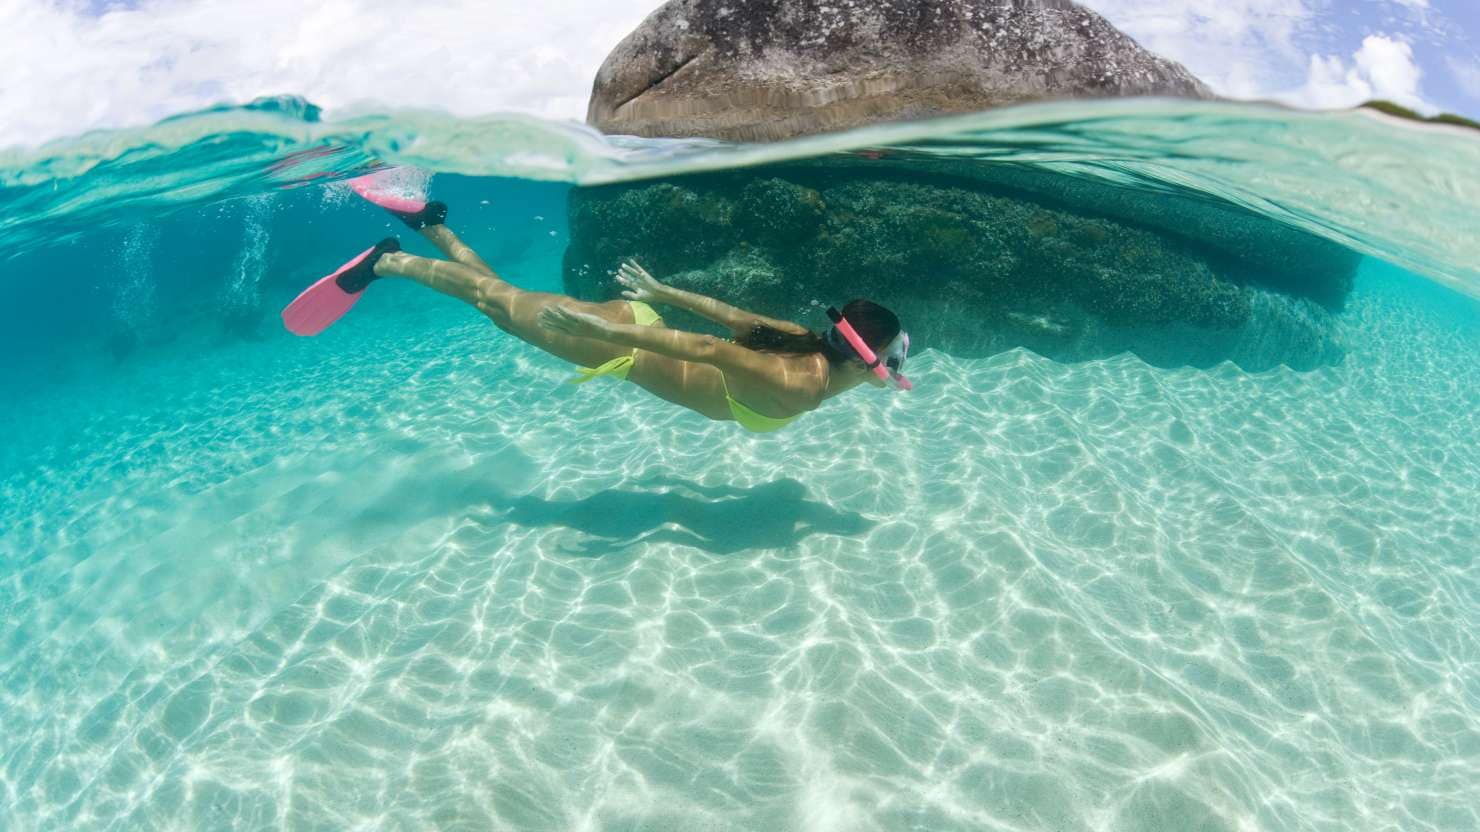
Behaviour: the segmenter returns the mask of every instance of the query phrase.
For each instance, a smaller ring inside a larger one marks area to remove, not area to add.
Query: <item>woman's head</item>
[[[889,345],[901,330],[901,324],[897,316],[887,308],[865,299],[855,299],[848,302],[842,309],[842,315],[870,348],[876,352]]]
[[[879,386],[892,385],[900,389],[911,389],[912,385],[901,373],[909,350],[909,336],[902,331],[897,316],[886,308],[867,300],[857,299],[845,304],[844,311],[829,307],[828,314],[835,325],[825,337],[833,354],[828,357],[836,363],[840,359],[855,372],[868,374],[867,380]]]
[[[871,373],[858,354],[834,328],[823,334],[812,332],[797,334],[783,331],[758,323],[750,331],[736,336],[735,343],[758,351],[803,354],[822,353],[833,365],[852,365],[861,373]],[[866,299],[853,299],[843,307],[842,315],[867,345],[883,359],[885,350],[895,343],[902,330],[898,317],[886,308]],[[889,369],[896,372],[908,347],[906,336],[902,353],[897,346],[889,357],[893,359]]]

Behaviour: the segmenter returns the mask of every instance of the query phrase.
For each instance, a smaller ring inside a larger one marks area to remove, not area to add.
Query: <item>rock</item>
[[[1145,50],[1097,14],[1066,0],[672,0],[655,11],[606,58],[596,78],[586,120],[604,132],[654,137],[700,136],[741,141],[769,141],[880,122],[968,112],[1037,100],[1148,95],[1211,98],[1211,91],[1181,66]]]
[[[1022,346],[1061,360],[1093,359],[1129,350],[1162,367],[1232,360],[1251,371],[1282,364],[1305,369],[1341,359],[1332,312],[1340,310],[1360,257],[1343,247],[1206,194],[1124,187],[1104,178],[1070,175],[1042,167],[882,149],[667,181],[577,189],[570,197],[571,240],[563,269],[567,292],[592,300],[615,297],[609,274],[624,257],[636,257],[663,280],[777,316],[824,326],[814,305],[868,296],[900,311],[917,342],[960,355],[983,355]],[[1096,14],[1065,0],[670,0],[611,52],[597,76],[587,121],[610,133],[757,141],[1046,99],[1148,95],[1211,98],[1209,90],[1182,68],[1142,49]],[[672,312],[672,324],[702,330],[708,323]]]
[[[826,161],[575,190],[570,201],[571,244],[565,258],[565,289],[578,297],[603,301],[617,296],[610,273],[623,258],[635,257],[662,280],[772,315],[824,326],[813,300],[826,304],[866,296],[898,310],[917,343],[961,355],[985,355],[1020,346],[1063,361],[1096,358],[1130,350],[1161,366],[1212,364],[1230,359],[1251,370],[1284,364],[1303,369],[1340,359],[1331,314],[1322,305],[1328,285],[1277,280],[1193,239],[1173,237],[1132,223],[965,177],[891,175],[862,161],[849,166]],[[1357,259],[1337,247],[1326,267],[1349,277]],[[679,313],[665,314],[672,325],[702,330],[710,325]],[[1183,208],[1183,221],[1199,228],[1198,210],[1227,210],[1214,205]]]
[[[1341,311],[1362,256],[1334,242],[1205,193],[1129,188],[1091,176],[1068,175],[1026,165],[970,164],[958,159],[884,155],[868,161],[876,177],[897,176],[922,181],[955,181],[1044,204],[1070,206],[1078,214],[1103,217],[1120,224],[1146,229],[1201,251],[1205,257],[1220,261],[1220,270],[1238,275],[1238,282],[1257,284],[1312,301],[1332,311]],[[810,160],[805,164],[857,170],[858,157],[836,156]]]

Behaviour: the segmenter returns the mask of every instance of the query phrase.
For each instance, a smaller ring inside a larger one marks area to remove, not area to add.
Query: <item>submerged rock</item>
[[[579,297],[606,300],[616,296],[610,273],[624,257],[635,257],[662,280],[772,315],[825,326],[816,306],[858,297],[872,298],[900,311],[917,342],[961,355],[984,355],[1019,346],[1065,361],[1101,357],[1129,350],[1158,365],[1207,365],[1230,359],[1251,370],[1282,364],[1307,368],[1339,359],[1328,306],[1343,296],[1357,257],[1310,236],[1274,239],[1274,249],[1301,254],[1297,268],[1316,263],[1325,281],[1254,267],[1215,246],[969,178],[894,173],[821,161],[755,171],[697,175],[664,182],[616,185],[576,190],[570,201],[571,242],[563,268],[566,290]],[[1238,220],[1228,209],[1213,206],[1181,212],[1189,227],[1200,227],[1195,210],[1223,211],[1212,223]],[[674,325],[703,329],[702,321],[670,313]]]
[[[990,164],[878,149],[740,172],[576,190],[570,200],[571,242],[563,269],[567,292],[592,300],[615,297],[609,275],[623,257],[636,257],[664,280],[764,312],[824,326],[815,304],[868,296],[898,310],[919,342],[962,355],[981,355],[1021,346],[1068,361],[1130,351],[1163,366],[1234,361],[1247,368],[1310,367],[1340,359],[1332,317],[1348,293],[1359,256],[1330,242],[1212,196],[1128,187],[1024,164]],[[1066,0],[880,0],[870,3],[823,0],[669,0],[611,53],[597,75],[587,121],[607,132],[757,141],[1046,99],[1153,95],[1208,98],[1211,92],[1183,68],[1143,49],[1096,14]],[[696,329],[707,324],[675,313],[669,320]]]
[[[1145,50],[1099,15],[1068,0],[885,0],[858,2],[829,0],[671,0],[652,14],[611,52],[597,74],[586,120],[604,132],[656,137],[700,136],[745,141],[769,141],[880,122],[975,111],[1036,100],[1136,96],[1213,97],[1209,89],[1181,66]]]

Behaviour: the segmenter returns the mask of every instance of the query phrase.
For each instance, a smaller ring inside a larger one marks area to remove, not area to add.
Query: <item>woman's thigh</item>
[[[522,291],[497,303],[479,303],[478,307],[502,330],[553,355],[581,366],[596,366],[618,356],[632,353],[632,349],[600,340],[564,334],[541,326],[538,319],[539,313],[548,306],[555,305],[598,316],[615,323],[631,324],[635,321],[630,305],[624,301],[593,303],[578,300],[565,295],[540,292]]]

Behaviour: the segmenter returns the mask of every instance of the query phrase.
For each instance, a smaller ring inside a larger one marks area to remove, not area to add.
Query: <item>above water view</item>
[[[1175,94],[912,111],[884,121],[835,110],[823,131],[752,116],[735,98],[709,128],[654,132],[631,119],[710,118],[692,107],[614,106],[598,129],[530,116],[463,117],[391,107],[328,120],[306,97],[272,97],[0,152],[0,675],[0,830],[1223,830],[1480,831],[1480,131],[1361,109],[1318,113],[1216,99],[1182,68],[1163,60]],[[609,67],[675,5],[670,2],[613,54],[597,83],[619,84]]]

